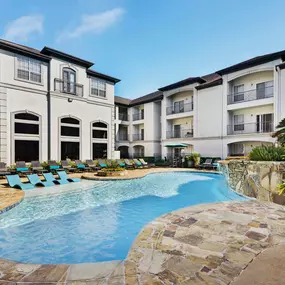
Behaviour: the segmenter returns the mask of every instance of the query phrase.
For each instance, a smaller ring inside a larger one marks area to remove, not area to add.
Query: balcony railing
[[[128,134],[127,133],[125,134],[121,133],[123,134],[118,134],[117,137],[117,141],[128,141]]]
[[[168,115],[181,113],[193,111],[193,103],[187,103],[182,106],[179,106],[177,107],[173,105],[173,106],[166,107],[166,114]]]
[[[139,120],[143,120],[144,118],[144,113],[142,112],[138,112],[140,113],[133,114],[133,121]]]
[[[272,122],[264,122],[260,123],[246,123],[242,124],[228,125],[227,128],[227,134],[229,135],[240,134],[259,133],[264,133],[273,132],[274,130],[274,123]]]
[[[65,93],[78,96],[81,97],[83,97],[83,85],[75,83],[64,81],[60,79],[55,78],[54,81],[54,90],[63,93]]]
[[[133,140],[136,141],[144,140],[144,135],[140,134],[133,134]]]
[[[119,113],[119,120],[125,121],[129,121],[128,114],[124,113]]]
[[[228,104],[234,104],[238,103],[245,102],[262,99],[269,98],[274,96],[274,90],[273,86],[269,86],[271,87],[268,87],[241,92],[228,95]]]
[[[193,137],[193,129],[182,129],[184,130],[179,130],[167,131],[166,136],[167,139],[174,138],[186,138]]]

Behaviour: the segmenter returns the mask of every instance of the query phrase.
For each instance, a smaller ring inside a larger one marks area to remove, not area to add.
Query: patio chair
[[[120,159],[117,159],[116,161],[119,166],[124,168],[125,166],[126,168],[126,165],[124,161]]]
[[[130,162],[130,160],[129,159],[125,159],[124,161],[126,165],[127,168],[133,168],[134,169],[135,168],[135,164]]]
[[[55,183],[51,181],[41,181],[38,175],[36,174],[29,174],[31,175],[27,175],[27,177],[31,184],[35,186],[45,186],[43,187],[54,186],[55,184]]]
[[[17,188],[23,190],[25,190],[34,189],[34,185],[33,185],[30,183],[22,183],[22,182],[18,174],[15,174],[11,175],[6,175],[7,183],[8,181],[9,186],[13,188]]]
[[[106,162],[102,159],[98,159],[99,166],[102,168],[107,168],[107,166]]]
[[[72,172],[76,171],[77,168],[72,167],[68,162],[67,160],[62,160],[61,163],[62,168],[66,171],[68,172]]]
[[[212,159],[206,159],[204,163],[200,164],[199,167],[204,168],[212,168],[213,167],[212,164]]]
[[[142,158],[138,160],[142,163],[143,167],[148,168],[151,166],[146,162],[145,162],[143,158]]]
[[[99,167],[95,164],[93,160],[89,159],[90,160],[86,160],[86,162],[87,166],[91,169],[89,170],[95,170],[96,171],[100,169],[100,167]]]
[[[87,166],[80,160],[75,160],[75,163],[78,171],[89,171],[90,169],[89,167],[85,167]]]
[[[6,164],[4,162],[0,162],[0,176],[4,176],[12,174],[11,173],[11,172],[7,170]]]
[[[17,161],[16,164],[16,172],[19,173],[23,174],[32,173],[31,169],[30,171],[25,162],[26,161]]]
[[[61,170],[64,169],[60,167],[55,160],[49,160],[48,163],[50,172],[51,171]]]
[[[72,178],[68,177],[67,173],[64,171],[57,171],[57,173],[59,177],[61,180],[65,180],[69,182],[80,182],[81,180],[82,179],[76,178]]]
[[[38,173],[46,172],[48,171],[44,169],[41,165],[39,161],[31,161],[32,169],[33,172]]]
[[[66,180],[56,179],[51,172],[47,172],[49,173],[43,173],[43,175],[46,181],[49,182],[53,182],[53,183],[58,185],[69,184],[69,181]]]
[[[143,167],[142,163],[137,159],[133,159],[134,163],[135,163],[136,167]]]

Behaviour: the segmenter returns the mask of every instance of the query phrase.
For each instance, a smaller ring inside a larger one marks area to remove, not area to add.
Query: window
[[[63,92],[70,93],[75,93],[75,91],[76,75],[75,71],[69,68],[63,68]]]
[[[268,98],[273,96],[273,81],[266,81],[268,82],[264,82],[256,84],[257,99],[259,99]]]
[[[174,113],[179,113],[184,112],[184,101],[176,101],[178,102],[174,102]]]
[[[234,131],[243,131],[244,129],[244,115],[234,115]]]
[[[61,121],[61,136],[76,137],[80,137],[80,122],[76,119],[68,117],[66,118],[62,118]]]
[[[105,98],[106,96],[106,83],[104,81],[96,79],[91,79],[91,95],[93,95]]]
[[[268,132],[272,132],[273,130],[273,114],[263,114],[261,115],[257,115],[256,118],[256,131],[261,133]]]
[[[92,138],[107,139],[107,125],[105,123],[99,122],[97,122],[92,124]]]
[[[17,57],[17,78],[18,78],[38,83],[42,83],[42,77],[41,62],[27,57],[22,56],[18,56],[20,57]]]
[[[243,84],[241,85],[234,86],[234,102],[244,101],[244,86]]]

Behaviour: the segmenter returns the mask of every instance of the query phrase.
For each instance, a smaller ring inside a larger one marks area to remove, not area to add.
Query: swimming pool
[[[245,198],[236,194],[229,189],[223,176],[214,174],[182,172],[154,173],[140,179],[117,181],[94,181],[91,189],[74,191],[57,195],[50,195],[26,198],[20,205],[0,216],[0,257],[22,262],[35,263],[65,263],[70,264],[117,260],[125,259],[133,241],[144,225],[165,213],[184,207],[197,204],[233,200],[245,200]]]

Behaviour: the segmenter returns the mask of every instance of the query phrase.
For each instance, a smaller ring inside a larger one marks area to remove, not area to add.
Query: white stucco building
[[[11,164],[18,160],[30,161],[35,160],[45,161],[49,159],[59,160],[68,158],[75,159],[83,159],[102,157],[112,158],[114,154],[114,86],[120,80],[97,72],[91,69],[93,63],[47,47],[43,48],[41,51],[6,41],[0,39],[0,157],[0,161]]]
[[[141,152],[150,157],[158,145],[155,135],[151,140],[151,134],[161,133],[161,143],[160,154],[163,158],[179,154],[181,149],[166,146],[182,143],[189,145],[183,150],[186,154],[194,151],[198,152],[203,156],[220,157],[224,158],[228,156],[247,155],[254,146],[265,144],[271,144],[275,142],[271,135],[279,121],[285,117],[285,61],[285,51],[282,51],[253,58],[205,76],[189,78],[158,89],[162,93],[158,104],[155,97],[151,101],[151,94],[143,108],[152,109],[148,105],[156,102],[158,108],[151,111],[143,120],[155,122],[148,124],[144,131],[150,134],[146,141],[140,140]],[[130,139],[125,141],[117,140],[116,146],[129,146],[129,154],[135,154],[134,142]],[[125,101],[124,109],[129,115],[135,113],[133,103],[141,98],[130,101]],[[128,120],[128,138],[137,130],[134,121]],[[119,98],[115,100],[117,111],[121,103],[127,99]],[[122,126],[120,121],[116,121],[117,129]],[[153,145],[151,150],[147,142]],[[136,106],[136,111],[141,105]]]

